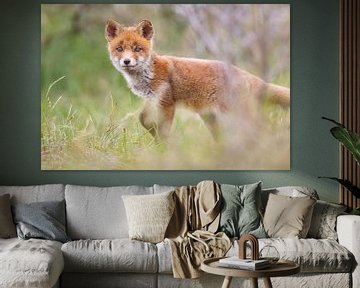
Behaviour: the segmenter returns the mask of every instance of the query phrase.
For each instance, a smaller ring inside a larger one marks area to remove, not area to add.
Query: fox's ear
[[[142,20],[137,26],[137,30],[140,35],[148,40],[150,40],[152,37],[154,33],[154,31],[152,23],[148,20]]]
[[[105,37],[107,40],[109,42],[115,38],[122,30],[123,29],[121,25],[117,22],[111,19],[107,21],[105,31]]]

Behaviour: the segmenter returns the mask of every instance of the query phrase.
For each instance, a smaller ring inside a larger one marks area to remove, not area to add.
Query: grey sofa
[[[27,203],[41,201],[66,200],[67,233],[73,241],[64,244],[53,241],[35,239],[21,240],[16,238],[8,239],[0,239],[0,288],[21,287],[68,287],[81,288],[102,287],[106,288],[117,287],[162,287],[166,288],[179,287],[221,287],[222,277],[207,274],[198,279],[174,279],[172,275],[170,247],[164,242],[154,244],[128,239],[128,229],[125,211],[121,196],[131,194],[150,194],[164,192],[173,187],[155,185],[151,187],[136,186],[103,188],[71,185],[41,185],[37,186],[0,186],[0,194],[10,194],[12,203]],[[271,279],[274,287],[360,287],[360,271],[356,263],[360,260],[360,216],[341,215],[337,219],[339,241],[324,239],[260,239],[260,246],[270,244],[276,247],[282,257],[296,261],[301,264],[301,273],[294,276]],[[251,283],[244,279],[234,279],[233,288],[240,284],[246,287]],[[287,195],[292,193],[290,188],[277,188],[276,193]],[[227,255],[237,255],[237,242],[229,251]],[[269,191],[263,191],[263,200],[266,204],[266,196]]]

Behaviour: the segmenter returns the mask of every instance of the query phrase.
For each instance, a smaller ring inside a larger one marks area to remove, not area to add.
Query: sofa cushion
[[[276,239],[263,239],[264,246],[267,245],[274,246],[279,253],[281,258],[294,261],[301,265],[301,271],[304,272],[350,272],[353,266],[354,261],[353,256],[344,246],[342,246],[337,242],[333,240],[323,239],[289,239],[291,238],[283,239],[278,238]]]
[[[286,186],[282,187],[278,187],[274,188],[263,189],[261,195],[261,199],[262,211],[265,212],[266,205],[270,194],[293,197],[303,197],[310,196],[310,197],[315,199],[319,199],[319,197],[315,189],[309,187],[297,186]]]
[[[328,239],[337,240],[336,223],[337,217],[345,212],[347,208],[345,205],[341,205],[318,200],[315,204],[310,227],[307,237],[311,238],[320,239]]]
[[[154,184],[153,186],[154,194],[163,193],[175,190],[178,187],[176,186],[172,186],[162,185]]]
[[[107,239],[103,240],[81,240],[68,242],[63,245],[61,249],[63,253],[65,262],[65,272],[120,272],[143,273],[156,273],[158,267],[156,246],[150,243],[127,239]]]
[[[129,238],[154,243],[163,241],[166,230],[174,211],[175,205],[175,201],[173,195],[174,191],[169,192],[161,193],[154,195],[124,195],[123,197],[129,228]]]
[[[313,210],[316,200],[307,196],[308,197],[292,197],[270,194],[265,213],[263,222],[265,230],[269,237],[279,237],[283,238],[294,237],[298,237],[305,238],[309,229]]]
[[[157,249],[158,263],[159,267],[158,268],[158,272],[161,274],[172,274],[171,249],[171,247],[169,241],[163,241],[161,242],[156,244]]]
[[[53,201],[37,202],[25,204],[21,203],[13,205],[14,220],[16,224],[17,232],[19,238],[26,239],[35,238],[51,240],[55,240],[61,242],[66,242],[70,240],[66,234],[65,221],[65,200],[60,201]]]
[[[35,287],[53,287],[57,281],[64,267],[64,262],[61,250],[61,243],[54,241],[36,239],[24,240],[16,238],[10,239],[0,239],[0,287],[26,287],[30,288]]]
[[[6,194],[10,194],[11,204],[22,203],[27,203],[45,201],[59,201],[64,200],[64,192],[65,186],[61,184],[48,184],[46,185],[24,186],[0,186],[0,195]]]
[[[260,206],[261,182],[240,186],[224,184],[221,184],[222,200],[222,204],[220,222],[218,231],[225,232],[228,237],[239,237],[244,234],[250,233],[259,238],[267,237],[261,221]]]
[[[334,240],[322,239],[274,238],[268,238],[264,239],[259,239],[259,249],[261,250],[265,245],[274,246],[279,253],[281,259],[285,259],[294,261],[300,265],[302,273],[347,273],[351,271],[354,264],[353,255],[344,247]],[[164,274],[172,274],[171,257],[171,249],[167,241],[165,241],[157,244],[159,267],[159,273]],[[238,255],[239,250],[237,241],[234,242],[230,250],[228,251],[227,256],[233,256]],[[250,248],[247,252],[249,258],[250,255]]]
[[[128,238],[128,227],[124,205],[122,199],[122,195],[132,195],[153,194],[153,188],[135,186],[103,187],[105,188],[86,186],[67,185],[65,189],[67,224],[67,233],[71,239],[105,239]]]
[[[297,263],[301,266],[301,272],[318,273],[316,272],[323,273],[334,272],[338,273],[343,272],[350,272],[354,264],[354,259],[352,254],[343,246],[334,240],[326,239],[315,239],[307,238],[309,239],[289,238],[268,238],[259,240],[259,251],[265,246],[274,246],[278,252],[281,259],[285,259],[293,261]],[[236,255],[238,248],[237,241],[228,253],[228,256],[232,256]]]

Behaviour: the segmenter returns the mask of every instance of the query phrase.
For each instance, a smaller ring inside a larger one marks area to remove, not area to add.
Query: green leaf
[[[334,127],[330,129],[331,134],[347,148],[352,154],[359,165],[360,165],[360,136],[354,132],[348,130],[345,126],[338,122],[332,119],[324,117],[321,118],[329,121],[337,125],[337,127]]]
[[[330,118],[324,117],[320,117],[323,119],[331,122],[341,127],[346,127],[344,125]]]
[[[356,215],[360,216],[360,208],[355,208],[349,213],[352,215]]]
[[[360,166],[360,136],[355,133],[343,127],[334,127],[330,130],[333,136],[343,144],[353,155],[355,159],[358,163]]]
[[[317,177],[320,178],[324,178],[336,181],[339,183],[352,193],[356,198],[360,198],[360,188],[354,185],[351,181],[334,177]]]

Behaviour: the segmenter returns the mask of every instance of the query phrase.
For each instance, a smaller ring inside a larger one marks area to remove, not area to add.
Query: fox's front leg
[[[144,128],[145,128],[151,133],[154,138],[159,139],[166,139],[170,132],[174,116],[175,110],[175,105],[171,104],[164,105],[158,104],[154,104],[147,102],[143,110],[140,114],[140,121]]]
[[[146,102],[144,107],[142,111],[139,116],[139,118],[140,122],[145,129],[147,129],[152,136],[156,138],[157,136],[157,132],[158,128],[157,125],[156,114],[154,109],[150,102]]]

